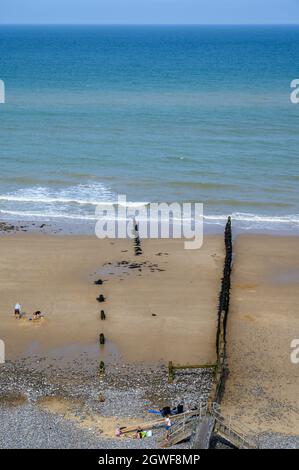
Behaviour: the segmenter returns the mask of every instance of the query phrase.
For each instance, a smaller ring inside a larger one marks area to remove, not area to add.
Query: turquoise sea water
[[[241,227],[299,230],[299,125],[299,106],[290,102],[290,82],[299,76],[299,26],[257,27],[151,26],[88,26],[30,27],[0,26],[0,77],[6,84],[6,103],[0,106],[0,218],[4,220],[93,220],[96,202],[115,200],[116,194],[125,194],[130,201],[203,201],[206,220],[212,224],[221,224],[227,215],[232,214]]]

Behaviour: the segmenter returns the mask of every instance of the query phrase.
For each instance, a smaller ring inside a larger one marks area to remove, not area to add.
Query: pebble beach
[[[156,448],[163,437],[164,427],[153,430],[153,437],[139,440],[128,437],[114,438],[114,432],[117,425],[123,426],[134,424],[141,425],[157,418],[147,410],[161,408],[166,405],[175,406],[183,397],[185,407],[192,407],[206,404],[213,378],[212,371],[196,372],[178,374],[173,384],[168,384],[166,367],[162,365],[158,367],[148,367],[121,365],[110,365],[105,377],[99,379],[97,362],[92,363],[86,368],[86,359],[83,355],[76,363],[62,370],[56,362],[44,369],[42,365],[47,359],[43,358],[10,362],[0,369],[1,390],[0,399],[0,419],[1,427],[0,448],[95,448],[102,449],[125,448]],[[106,400],[102,404],[98,398],[101,392]]]

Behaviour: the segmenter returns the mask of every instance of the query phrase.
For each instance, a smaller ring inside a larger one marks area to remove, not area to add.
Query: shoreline
[[[0,218],[0,237],[4,235],[22,233],[39,233],[51,235],[84,235],[95,236],[95,227],[96,219],[92,220],[83,220],[78,221],[63,219],[59,220],[37,219],[24,219],[26,220],[6,218],[7,219]],[[292,225],[281,222],[266,226],[260,226],[259,221],[252,220],[250,225],[242,225],[242,222],[236,219],[232,215],[233,233],[233,238],[243,234],[274,236],[282,236],[299,237],[299,225]],[[203,229],[203,234],[208,236],[211,235],[222,235],[226,222],[226,218],[217,222],[212,222],[204,218]],[[231,216],[228,212],[227,216]]]

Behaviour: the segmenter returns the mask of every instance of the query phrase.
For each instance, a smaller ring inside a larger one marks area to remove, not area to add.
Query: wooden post
[[[98,298],[97,297],[97,301],[101,303],[104,302],[105,302],[105,298],[103,294],[100,294]]]
[[[100,375],[104,375],[105,373],[106,367],[105,369],[105,364],[102,360],[100,363],[99,369]]]
[[[174,377],[174,373],[173,362],[171,361],[169,361],[168,366],[168,381],[169,383],[173,383]]]
[[[105,343],[105,337],[103,333],[102,332],[99,336],[99,341],[101,345],[104,345]]]

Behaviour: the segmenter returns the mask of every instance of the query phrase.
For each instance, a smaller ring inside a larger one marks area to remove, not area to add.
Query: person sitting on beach
[[[15,317],[15,318],[19,319],[21,315],[21,307],[19,303],[16,303],[14,311]]]
[[[43,318],[43,314],[42,316],[41,311],[36,311],[33,315],[29,317],[29,321],[39,320]]]
[[[182,403],[179,403],[176,407],[171,410],[171,415],[175,415],[183,413],[184,409],[184,407]]]
[[[36,311],[33,315],[31,319],[34,320],[39,320],[43,318],[43,316],[41,312],[42,311]]]
[[[141,439],[142,437],[142,429],[139,427],[138,427],[135,434],[134,435],[134,439]]]

